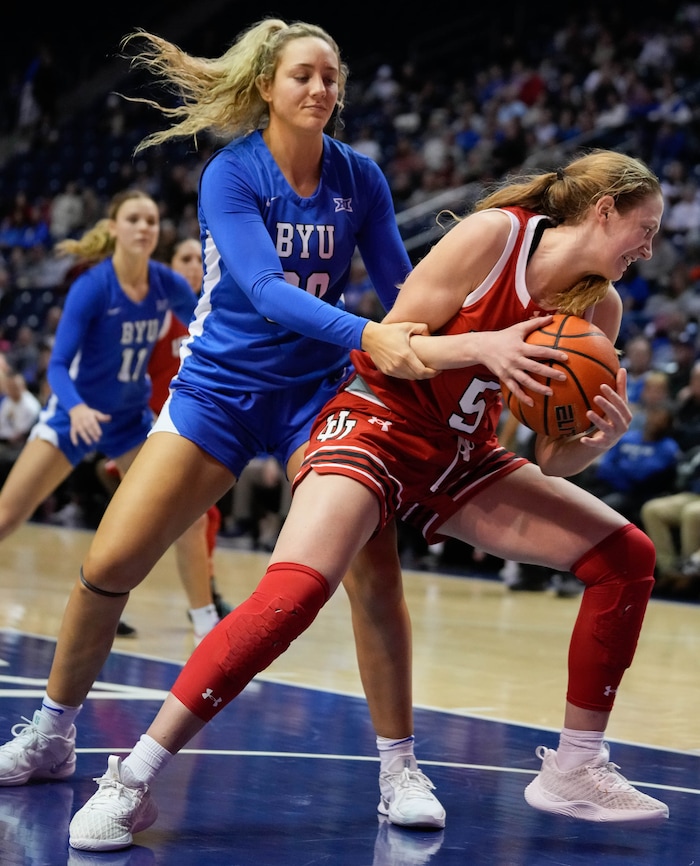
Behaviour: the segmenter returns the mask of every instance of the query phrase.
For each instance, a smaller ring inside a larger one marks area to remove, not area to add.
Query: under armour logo
[[[381,426],[382,432],[387,432],[392,425],[392,422],[384,419],[380,419],[375,416],[369,419],[369,424],[377,424]]]
[[[325,428],[318,434],[317,439],[322,442],[332,438],[339,439],[345,437],[356,426],[357,421],[349,418],[350,414],[349,410],[341,410],[337,416],[334,414],[327,416]]]
[[[222,697],[214,698],[213,695],[213,690],[209,688],[201,695],[204,700],[211,699],[215,708],[222,702]]]
[[[352,203],[352,198],[334,198],[335,208],[335,213],[343,211],[353,212]]]
[[[608,685],[605,689],[604,691],[604,695],[606,696],[610,696],[616,694],[617,690]]]

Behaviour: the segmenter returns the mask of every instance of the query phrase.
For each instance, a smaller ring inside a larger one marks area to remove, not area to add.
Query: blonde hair
[[[107,212],[107,217],[100,220],[90,229],[85,232],[80,239],[66,239],[56,244],[55,251],[60,255],[74,255],[84,261],[96,263],[112,255],[115,249],[115,240],[110,231],[110,221],[115,219],[120,209],[125,202],[142,198],[153,202],[152,197],[143,191],[138,189],[120,191],[111,199]]]
[[[490,208],[517,206],[549,217],[555,225],[563,223],[574,225],[581,223],[591,207],[604,196],[611,196],[615,201],[616,208],[623,213],[634,208],[651,195],[661,195],[660,181],[641,160],[613,151],[600,149],[572,159],[565,167],[539,174],[507,177],[475,204],[475,212]],[[583,311],[603,298],[609,290],[610,282],[599,275],[590,275],[554,298],[554,305],[560,312],[581,315]]]
[[[325,41],[336,54],[339,65],[338,95],[336,117],[342,109],[348,72],[346,64],[341,60],[339,46],[322,27],[302,22],[287,23],[281,19],[269,18],[256,23],[240,34],[228,50],[218,58],[203,58],[190,55],[174,44],[140,28],[122,39],[122,50],[135,40],[143,40],[147,46],[132,58],[132,66],[144,68],[152,72],[165,88],[179,98],[176,107],[167,107],[151,99],[130,97],[131,101],[148,104],[173,121],[169,128],[148,135],[137,145],[135,152],[173,139],[194,137],[206,130],[220,136],[233,138],[266,126],[270,109],[259,93],[258,83],[272,81],[283,49],[292,40],[305,37],[314,37]]]

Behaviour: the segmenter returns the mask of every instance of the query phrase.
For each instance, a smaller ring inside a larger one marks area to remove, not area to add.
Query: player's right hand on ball
[[[528,320],[500,331],[480,332],[479,337],[482,342],[480,349],[483,361],[517,399],[530,406],[534,404],[526,390],[531,390],[543,395],[550,395],[552,391],[543,380],[555,378],[563,381],[567,377],[564,372],[552,369],[546,362],[552,360],[564,362],[568,359],[566,353],[550,347],[527,344],[526,340],[528,335],[553,321],[551,315]]]

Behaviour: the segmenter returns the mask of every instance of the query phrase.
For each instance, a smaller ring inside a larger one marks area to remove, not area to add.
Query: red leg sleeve
[[[217,541],[217,537],[221,524],[221,513],[217,505],[213,505],[207,512],[207,538],[208,552],[211,558]]]
[[[574,564],[572,571],[586,586],[577,620],[572,635],[569,652],[569,679],[567,699],[571,703],[584,709],[608,711],[612,708],[617,690],[625,670],[631,665],[647,605],[654,583],[655,548],[649,538],[634,525],[629,524],[611,534]]]
[[[277,563],[270,566],[252,595],[223,619],[204,639],[195,650],[172,687],[172,692],[192,713],[207,722],[240,693],[255,675],[269,666],[311,624],[329,596],[328,582],[320,573],[303,565],[290,563]]]

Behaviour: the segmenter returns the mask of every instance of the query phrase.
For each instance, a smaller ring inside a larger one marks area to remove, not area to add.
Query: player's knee
[[[310,626],[329,597],[328,585],[325,579],[317,572],[304,566],[285,563],[278,563],[270,567],[250,599],[227,616],[224,623],[226,631],[227,643],[223,665],[224,669],[235,670],[246,665],[251,666],[245,673],[249,677],[257,673],[265,668],[288,648],[291,643]]]
[[[623,583],[653,576],[656,558],[655,547],[649,537],[636,526],[630,523],[614,531],[591,549],[572,565],[571,571],[588,587],[604,583]]]
[[[590,619],[593,635],[602,651],[604,664],[628,667],[631,663],[654,582],[655,548],[648,536],[631,523],[613,533],[597,545],[576,563],[572,570],[587,586],[582,605]]]
[[[135,579],[136,569],[132,568],[118,556],[100,548],[94,549],[94,542],[84,560],[81,570],[82,577],[89,585],[110,594],[128,592],[140,583],[140,578]]]

